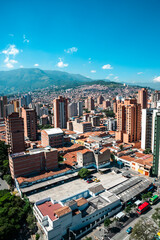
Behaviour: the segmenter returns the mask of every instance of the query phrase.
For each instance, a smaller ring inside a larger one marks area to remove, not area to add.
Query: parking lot
[[[61,200],[81,192],[87,190],[88,188],[100,183],[107,189],[120,183],[127,180],[125,177],[123,177],[121,173],[117,174],[113,172],[109,172],[109,173],[102,174],[98,173],[93,174],[93,176],[94,176],[101,180],[100,181],[99,183],[94,183],[96,182],[89,183],[89,184],[82,179],[77,179],[73,181],[67,182],[65,183],[54,187],[34,194],[29,196],[28,197],[31,202],[35,202],[44,198],[49,197],[50,197],[55,200]]]

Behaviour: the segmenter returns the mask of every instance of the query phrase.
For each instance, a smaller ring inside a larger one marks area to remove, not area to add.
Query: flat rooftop
[[[35,202],[39,200],[43,199],[47,197],[52,197],[50,198],[55,199],[58,201],[69,197],[73,195],[75,195],[86,190],[88,190],[88,188],[102,184],[105,189],[111,188],[112,187],[127,180],[126,178],[121,175],[123,174],[118,174],[111,172],[103,174],[98,173],[93,174],[91,174],[99,179],[100,179],[100,183],[94,183],[96,182],[89,183],[89,184],[82,179],[79,178],[72,181],[65,182],[64,184],[58,185],[42,191],[40,192],[35,193],[29,196],[28,197],[31,202]],[[34,192],[34,187],[38,184],[32,185],[34,186],[29,187],[31,190],[31,187]],[[48,181],[49,184],[51,180],[47,181],[46,181],[45,185]],[[57,179],[53,179],[54,181]],[[64,176],[67,177],[67,176],[68,175]],[[62,194],[63,192],[63,196]]]
[[[49,135],[62,134],[63,134],[63,131],[59,128],[52,128],[48,129],[44,129],[45,132]]]

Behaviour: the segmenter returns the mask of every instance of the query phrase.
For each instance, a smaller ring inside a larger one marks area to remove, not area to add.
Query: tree
[[[109,218],[106,218],[104,221],[104,225],[105,227],[109,227],[112,222]]]
[[[111,158],[113,162],[116,161],[115,156],[112,152],[111,154]]]
[[[37,240],[41,237],[40,236],[37,232],[36,234],[36,240]]]
[[[127,213],[130,213],[131,211],[131,206],[129,205],[123,210]]]
[[[89,174],[90,176],[90,171],[89,170],[85,168],[81,168],[78,173],[78,176],[79,174],[80,178],[84,178],[88,176]]]
[[[85,240],[92,240],[92,237],[86,237]]]
[[[122,152],[124,148],[122,143],[119,147]]]
[[[150,154],[152,152],[150,148],[146,148],[143,152],[145,154]]]
[[[23,229],[23,224],[27,224],[27,226],[31,226],[28,224],[30,224],[35,227],[35,217],[33,216],[32,209],[28,200],[24,201],[21,198],[11,194],[8,190],[0,190],[0,240],[8,239],[12,240],[13,239],[18,239],[17,237],[19,234],[21,229]]]
[[[135,225],[132,231],[130,238],[130,240],[152,240],[155,234],[157,233],[158,229],[158,227],[157,229],[153,223],[152,223],[150,219],[142,218],[135,224]]]
[[[153,192],[150,192],[142,194],[142,199],[146,201],[147,200],[152,197],[153,194],[151,193]]]
[[[155,211],[155,212],[152,216],[152,218],[156,224],[160,227],[160,208],[156,208]]]
[[[11,176],[12,175],[6,174],[8,175],[4,175],[3,178],[8,184],[8,185],[12,186],[13,182],[13,180]]]

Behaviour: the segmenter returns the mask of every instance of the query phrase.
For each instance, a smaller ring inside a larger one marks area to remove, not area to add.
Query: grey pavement
[[[9,188],[7,184],[5,180],[4,182],[4,180],[0,178],[0,190],[9,189]]]

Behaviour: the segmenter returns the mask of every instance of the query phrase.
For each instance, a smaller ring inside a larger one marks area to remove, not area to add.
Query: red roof
[[[59,204],[58,203],[54,204],[50,201],[46,201],[46,202],[40,205],[37,205],[38,209],[39,209],[43,216],[47,216],[48,215],[52,221],[56,219],[55,212],[57,210],[63,207]]]
[[[149,205],[149,203],[147,202],[145,202],[137,208],[140,210],[141,210]]]

